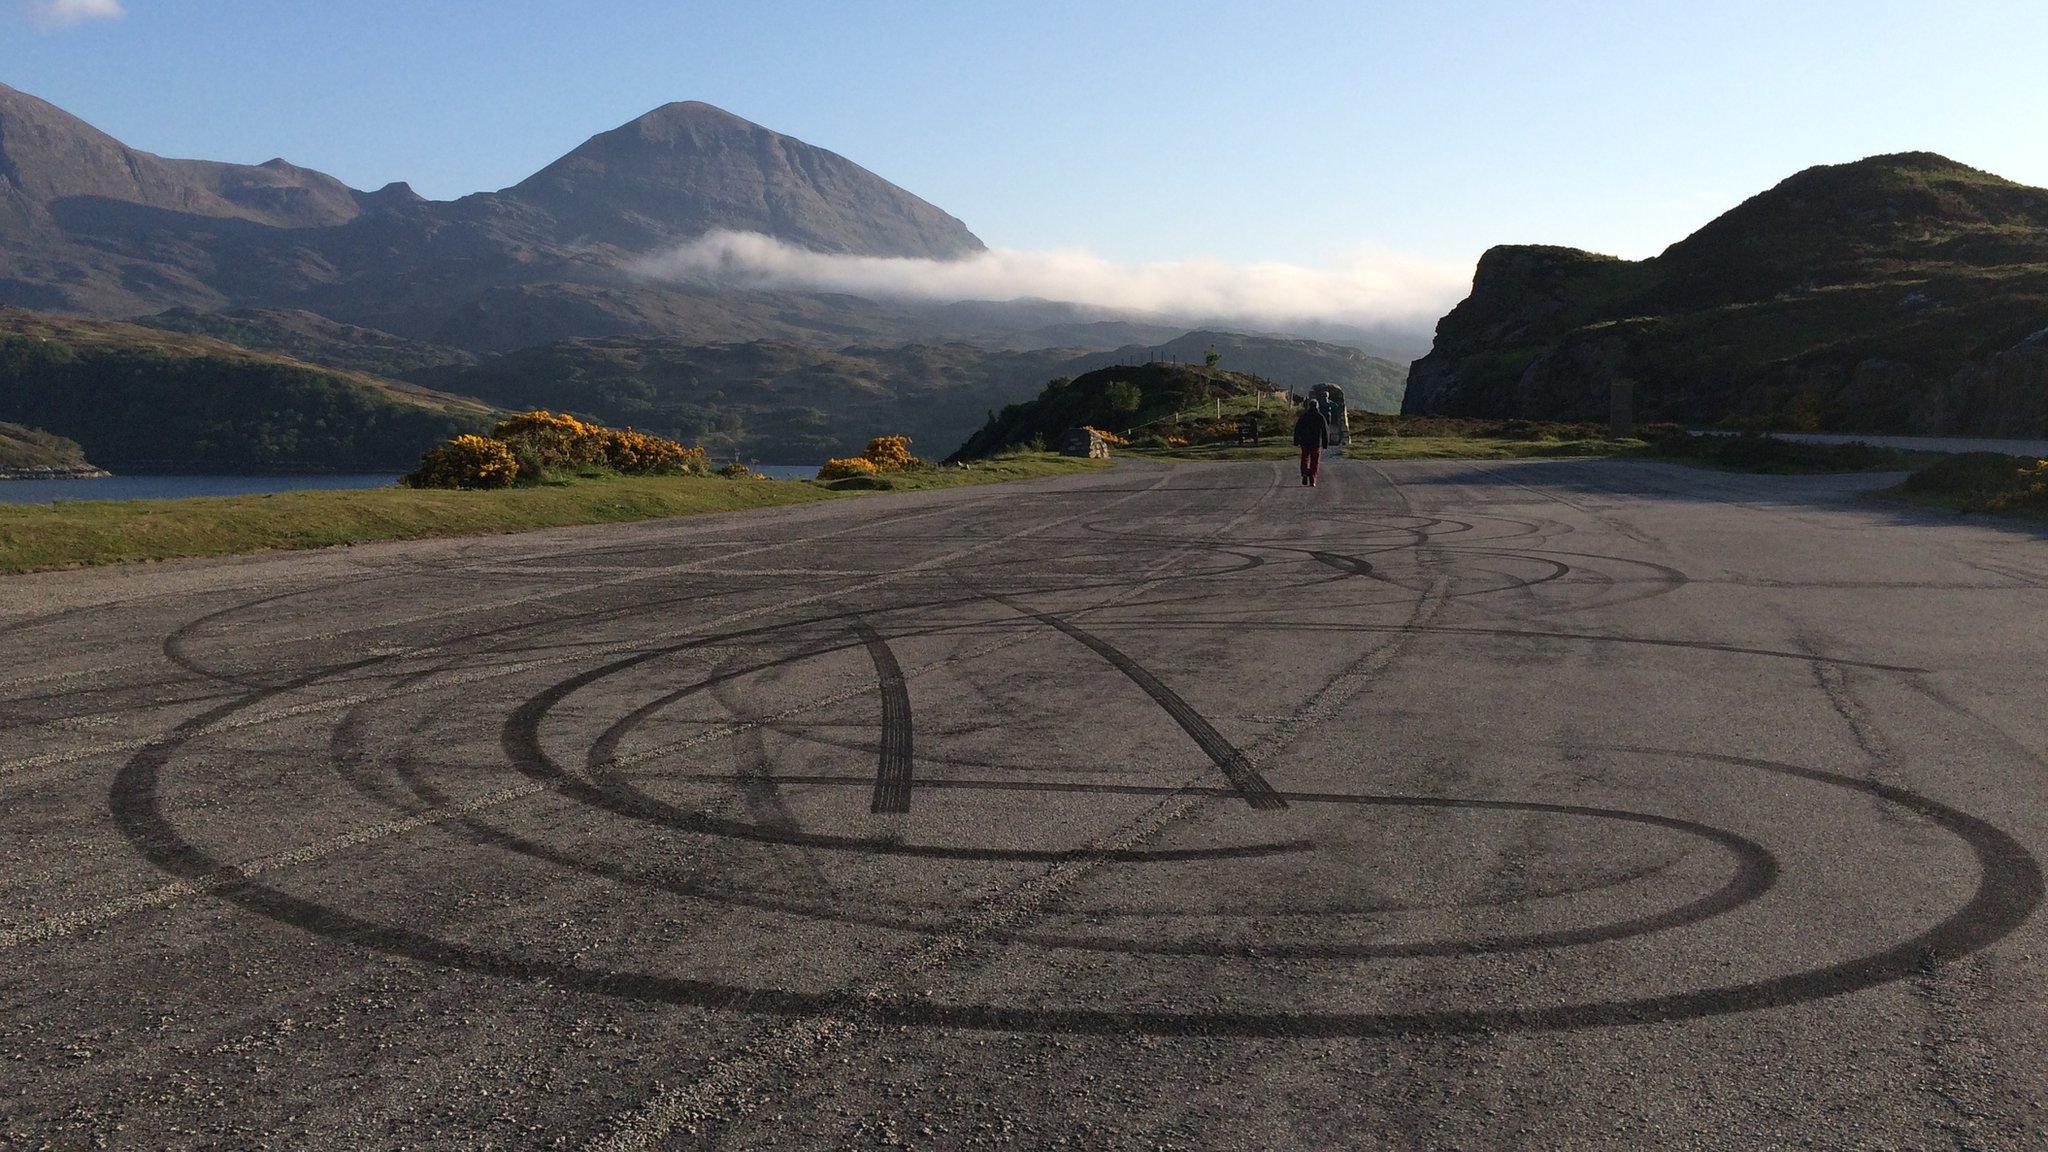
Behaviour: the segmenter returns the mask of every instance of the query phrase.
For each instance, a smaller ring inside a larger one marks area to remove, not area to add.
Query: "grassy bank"
[[[1991,453],[1967,453],[1947,457],[1918,471],[1900,485],[1879,494],[1925,507],[1940,508],[1966,513],[1986,513],[2048,522],[2048,460]]]
[[[843,497],[860,490],[801,481],[730,480],[712,477],[604,477],[536,487],[480,491],[386,489],[296,492],[270,495],[154,501],[86,501],[0,507],[0,574],[133,561],[216,556],[383,541],[493,534],[572,525],[614,523],[794,504]],[[968,468],[949,468],[885,478],[889,490],[918,490],[1062,475],[1104,467],[1103,462],[1034,455],[993,459]]]

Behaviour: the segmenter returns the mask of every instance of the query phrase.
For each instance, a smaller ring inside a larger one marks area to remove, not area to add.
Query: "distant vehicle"
[[[1347,445],[1349,441],[1348,421],[1343,390],[1335,384],[1324,383],[1310,390],[1309,397],[1320,406],[1330,431],[1330,445],[1335,446]]]

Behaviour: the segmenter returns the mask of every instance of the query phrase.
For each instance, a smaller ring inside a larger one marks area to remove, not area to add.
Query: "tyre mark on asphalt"
[[[1054,614],[1038,610],[999,594],[990,594],[990,598],[1059,631],[1096,652],[1150,696],[1183,729],[1226,776],[1243,799],[1255,810],[1272,810],[1288,807],[1286,802],[1245,755],[1210,724],[1204,717],[1148,670],[1112,644]]]
[[[887,641],[864,617],[856,617],[851,624],[875,666],[881,700],[881,729],[879,755],[871,812],[878,814],[903,814],[910,812],[913,768],[913,734],[911,708],[903,671]]]
[[[553,588],[508,599],[476,603],[349,627],[275,638],[241,646],[243,652],[336,639],[405,626],[506,609],[587,592],[597,588],[615,587],[695,571],[750,555],[814,543],[848,533],[979,506],[996,500],[992,497],[874,520],[865,520],[811,536],[749,547],[697,560],[654,568],[638,569],[613,581],[580,582],[569,588]],[[157,661],[144,659],[15,679],[0,683],[0,688],[110,673],[149,665]],[[276,599],[321,592],[374,580],[380,577],[356,577],[329,581],[240,605],[243,609]],[[467,637],[413,647],[400,654],[420,656]],[[430,573],[439,580],[464,571],[434,569]],[[571,551],[536,554],[544,556],[578,556],[584,552]],[[186,667],[197,675],[213,676],[209,670]],[[409,568],[388,578],[418,574]],[[206,620],[224,615],[210,612]]]
[[[397,690],[348,696],[239,716],[245,710],[336,675],[389,662],[398,655],[373,656],[342,667],[317,670],[290,682],[258,689],[180,723],[167,734],[85,747],[0,765],[0,775],[54,765],[109,752],[139,750],[117,778],[109,796],[117,824],[154,864],[184,879],[152,889],[17,927],[0,928],[0,950],[64,935],[142,909],[164,906],[197,894],[231,896],[265,873],[309,862],[368,843],[469,816],[479,811],[556,789],[552,781],[535,779],[465,802],[397,818],[242,865],[219,863],[180,837],[152,810],[147,828],[133,824],[127,799],[140,786],[153,797],[156,779],[171,751],[201,736],[514,674],[543,666],[587,658],[593,652],[586,650],[449,677],[436,683],[422,679]],[[734,613],[697,627],[716,627],[858,589],[883,585],[951,559],[943,556],[858,585]],[[607,668],[637,663],[687,648],[701,648],[813,622],[845,618],[846,613],[836,613],[788,625],[768,625],[701,637],[682,644],[637,654]],[[1079,513],[982,542],[953,555],[966,555],[1076,519]],[[1156,482],[1110,503],[1120,503],[1158,487]],[[823,700],[790,710],[793,715],[822,704]],[[596,648],[616,651],[645,641]],[[1258,850],[1299,851],[1299,844]],[[1205,850],[1195,850],[1195,859],[1219,854]]]
[[[1077,512],[927,560],[914,563],[857,584],[740,610],[682,631],[724,627],[737,622],[850,593],[880,587],[943,567],[953,560],[1064,524],[1091,513]],[[0,778],[38,769],[63,765],[103,754],[134,751],[166,738],[161,734],[68,749],[0,763]],[[459,674],[441,685],[419,685],[415,690],[423,693],[436,687],[511,674],[549,663],[561,663],[603,654],[641,648],[649,638],[589,646],[579,651],[467,677]],[[376,699],[378,694],[364,694],[294,706],[236,719],[219,727],[242,728],[311,713],[350,707]],[[472,636],[375,656],[360,662],[310,673],[285,685],[285,691],[294,690],[360,667],[426,654]],[[1160,487],[1165,475],[1148,486],[1120,496],[1107,506],[1118,505]],[[735,638],[777,629],[771,627],[731,633]],[[263,688],[252,699],[268,700],[278,694]],[[655,651],[651,656],[692,646],[687,644]],[[859,524],[824,535],[835,535],[858,528]],[[842,619],[843,612],[818,619]],[[963,506],[971,508],[985,501],[975,501]],[[491,631],[518,630],[524,625]],[[241,697],[245,707],[253,697]],[[892,522],[913,517],[891,517]],[[183,732],[182,725],[171,732]]]

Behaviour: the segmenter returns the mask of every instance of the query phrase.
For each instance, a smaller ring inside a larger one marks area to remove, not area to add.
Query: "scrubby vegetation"
[[[1967,512],[1989,512],[2048,517],[2048,460],[1977,451],[1946,457],[1909,476],[1898,490],[1905,494]]]
[[[816,476],[819,481],[866,481],[889,474],[932,467],[928,462],[920,459],[910,452],[910,438],[899,434],[874,437],[860,456],[828,460]]]
[[[120,323],[71,319],[0,307],[0,419],[18,421],[76,441],[93,461],[104,466],[226,471],[401,468],[438,440],[460,433],[484,431],[492,411],[481,403],[253,352],[214,340]]]
[[[541,483],[563,473],[590,474],[608,472],[623,475],[706,475],[710,470],[704,450],[629,429],[611,429],[562,413],[536,410],[509,417],[494,426],[489,437],[464,435],[449,439],[425,455],[415,470],[401,479],[407,487],[484,489]]]
[[[1925,455],[1858,441],[1827,444],[1802,442],[1753,433],[1733,434],[1693,434],[1673,426],[1650,435],[1652,454],[1742,471],[1765,473],[1829,473],[1902,470],[1912,466]]]
[[[1291,425],[1292,411],[1282,398],[1284,391],[1263,378],[1211,367],[1172,363],[1108,367],[1073,378],[1053,378],[1033,401],[1009,405],[994,415],[952,456],[956,460],[971,460],[1009,450],[1053,447],[1068,433],[1083,426],[1113,432],[1137,447],[1164,447],[1176,438],[1183,444],[1203,442],[1226,435],[1235,437],[1243,412],[1254,409],[1254,418],[1277,429]]]
[[[80,446],[74,441],[38,429],[0,421],[0,472],[42,467],[80,468],[88,465]]]

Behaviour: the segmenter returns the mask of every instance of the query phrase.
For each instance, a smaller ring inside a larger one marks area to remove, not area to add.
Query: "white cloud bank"
[[[640,262],[639,271],[658,279],[760,288],[836,292],[875,298],[938,301],[999,300],[1034,297],[1100,307],[1157,313],[1194,321],[1234,321],[1273,325],[1313,323],[1382,327],[1427,327],[1467,293],[1470,267],[1428,262],[1388,252],[1358,251],[1325,268],[1272,263],[1238,265],[1203,259],[1124,265],[1081,250],[1029,251],[994,249],[955,261],[816,253],[757,233],[719,231]]]
[[[63,26],[90,20],[120,18],[126,14],[121,0],[31,0],[28,6],[37,21],[46,26]]]

